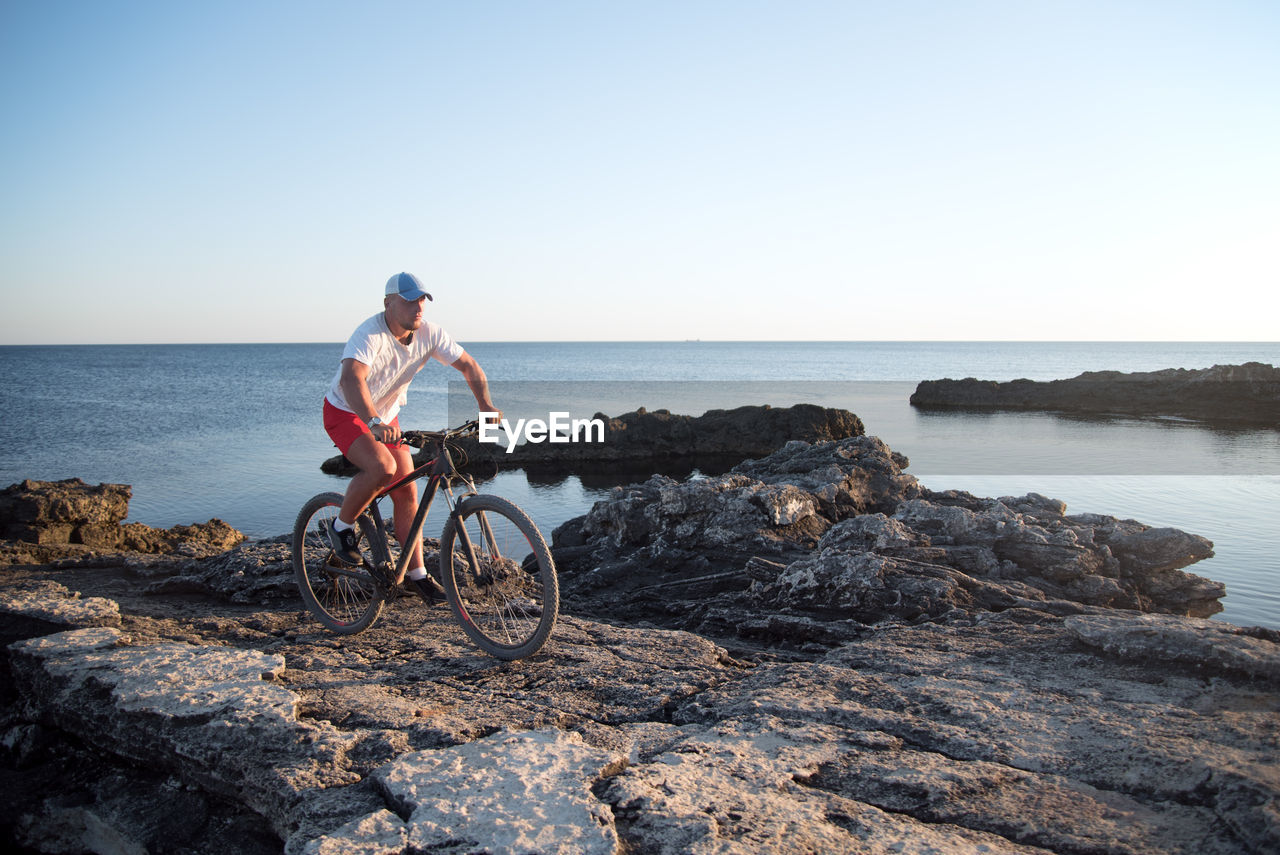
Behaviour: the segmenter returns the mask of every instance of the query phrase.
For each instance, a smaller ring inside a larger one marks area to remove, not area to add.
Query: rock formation
[[[952,614],[1028,607],[1062,616],[1112,608],[1206,616],[1219,612],[1224,586],[1180,569],[1212,555],[1212,544],[1200,536],[1092,514],[1067,515],[1063,504],[1036,494],[987,500],[961,492],[931,492],[902,470],[908,462],[872,436],[827,443],[792,443],[767,458],[742,463],[725,476],[681,483],[657,476],[642,484],[619,488],[585,515],[560,526],[554,537],[564,599],[583,612],[601,616],[615,615],[715,635],[728,632],[770,636],[770,643],[802,643],[827,632],[814,618],[871,624],[885,620],[925,621]]]
[[[1200,370],[1170,369],[1150,372],[1124,373],[1113,371],[1086,372],[1069,379],[1042,382],[1020,379],[1003,383],[972,378],[922,381],[910,398],[911,405],[927,409],[981,409],[1040,410],[1102,415],[1175,416],[1218,422],[1274,427],[1280,424],[1280,369],[1264,363],[1251,362],[1238,365],[1219,365]]]
[[[593,417],[605,425],[601,441],[523,443],[507,454],[505,445],[482,444],[474,438],[459,443],[459,459],[484,467],[561,469],[642,462],[647,465],[676,460],[734,464],[746,457],[767,455],[791,440],[814,442],[864,435],[864,426],[857,416],[846,410],[801,403],[790,407],[744,406],[728,410],[712,409],[698,417],[674,414],[664,409],[649,411],[643,408],[611,419],[600,412]],[[341,454],[322,463],[322,471],[332,474],[351,474],[354,470]]]
[[[0,838],[38,852],[265,853],[813,853],[844,852],[1267,853],[1279,850],[1280,633],[1171,614],[1212,611],[1222,587],[1180,569],[1210,553],[1211,544],[1194,535],[1066,509],[1041,495],[992,499],[927,490],[903,471],[908,462],[873,437],[794,443],[723,475],[683,483],[660,477],[623,488],[556,532],[566,612],[545,652],[524,662],[498,663],[472,648],[446,608],[427,608],[415,596],[394,600],[374,627],[357,636],[330,636],[300,608],[288,569],[287,538],[245,543],[211,556],[80,553],[53,564],[17,563],[0,570],[0,624],[7,642],[0,710]]]
[[[25,481],[0,490],[0,538],[44,545],[77,543],[92,547],[114,548],[121,542],[123,535],[120,524],[127,516],[131,489],[128,485],[112,484],[88,485],[80,479],[70,479],[62,482]]]
[[[6,543],[0,550],[0,564],[31,560],[47,561],[62,557],[82,557],[98,551],[177,554],[189,557],[202,557],[222,553],[244,539],[244,535],[217,518],[203,524],[183,525],[164,530],[136,523],[125,523],[132,491],[130,485],[116,484],[88,485],[79,478],[54,482],[27,480],[0,490],[0,540]]]

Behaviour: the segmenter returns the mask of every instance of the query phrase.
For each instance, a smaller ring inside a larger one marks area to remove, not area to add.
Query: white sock
[[[343,531],[348,530],[354,527],[352,523],[343,522],[340,518],[335,518],[333,524],[333,528],[338,531]]]
[[[425,567],[420,566],[412,569],[407,572],[407,578],[411,580],[417,580],[425,578],[427,574],[425,568]]]

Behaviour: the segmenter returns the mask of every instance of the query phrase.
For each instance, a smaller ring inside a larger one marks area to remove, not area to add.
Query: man
[[[341,364],[324,401],[324,427],[336,445],[359,471],[349,482],[337,519],[331,525],[328,536],[339,559],[357,566],[362,560],[353,524],[378,493],[414,469],[409,447],[399,443],[401,432],[397,417],[412,379],[433,358],[462,372],[481,411],[496,412],[483,370],[444,329],[423,319],[424,302],[432,300],[416,276],[401,272],[386,281],[384,311],[360,323],[345,347]],[[407,578],[422,597],[431,602],[443,602],[443,591],[426,573],[420,540],[406,548],[403,539],[411,528],[417,505],[416,483],[408,484],[392,492],[395,532],[402,538],[402,547],[413,551],[407,564]]]

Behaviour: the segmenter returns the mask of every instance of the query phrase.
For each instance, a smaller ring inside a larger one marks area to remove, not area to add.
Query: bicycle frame
[[[445,485],[444,495],[452,516],[456,516],[459,503],[455,503],[448,479],[455,476],[461,477],[468,489],[463,497],[476,494],[474,483],[469,477],[459,474],[445,442],[443,438],[434,441],[436,456],[396,481],[376,495],[362,515],[368,515],[379,537],[369,539],[375,560],[374,565],[387,577],[383,580],[391,587],[399,585],[404,579],[412,549],[403,546],[420,539],[430,507],[441,484]],[[429,476],[407,536],[403,538],[400,556],[393,568],[390,553],[390,539],[377,502],[394,491],[425,476]],[[475,562],[473,546],[465,527],[458,526],[458,538],[470,559]],[[481,526],[487,538],[493,538],[482,518]]]

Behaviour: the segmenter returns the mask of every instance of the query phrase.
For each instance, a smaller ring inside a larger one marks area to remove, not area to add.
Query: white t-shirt
[[[387,327],[383,312],[364,321],[349,338],[342,359],[353,359],[369,367],[366,382],[379,417],[386,423],[394,419],[406,401],[406,392],[414,376],[433,358],[446,365],[451,365],[464,354],[463,348],[442,328],[425,320],[408,345],[401,344]],[[342,369],[340,365],[325,399],[342,410],[354,413],[354,408],[348,404],[340,387]]]

